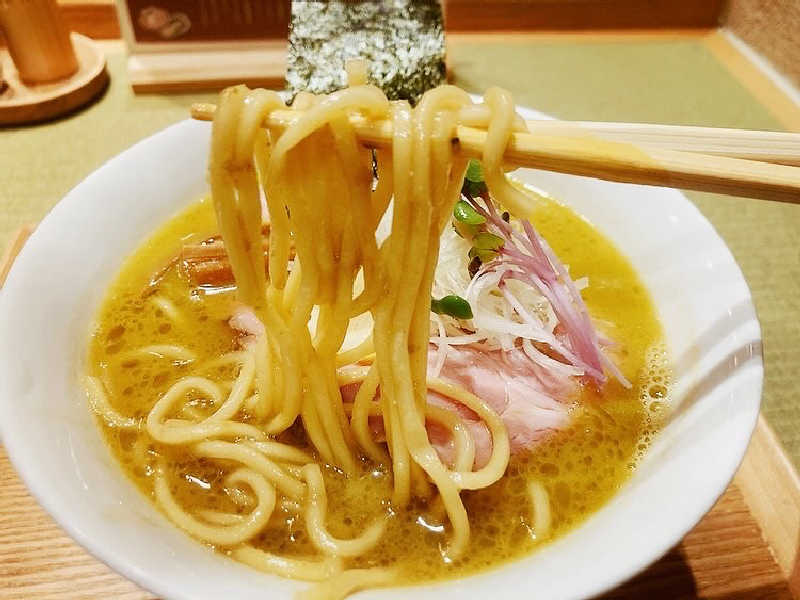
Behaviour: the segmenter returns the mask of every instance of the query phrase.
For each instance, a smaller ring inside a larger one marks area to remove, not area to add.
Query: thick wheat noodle
[[[433,482],[450,523],[449,558],[462,556],[469,540],[469,523],[459,491],[487,487],[503,475],[509,456],[508,436],[501,420],[483,401],[450,382],[427,378],[430,291],[438,257],[439,237],[458,198],[466,164],[449,143],[460,111],[471,103],[460,89],[445,86],[427,94],[413,112],[406,102],[390,105],[379,89],[364,85],[365,71],[354,71],[350,77],[356,86],[323,99],[301,94],[297,99],[298,119],[283,133],[261,130],[260,125],[271,110],[285,106],[275,93],[238,87],[223,92],[213,128],[209,176],[218,222],[235,277],[239,299],[254,308],[266,329],[247,350],[221,356],[174,383],[151,408],[144,425],[154,441],[187,448],[194,456],[242,465],[227,475],[226,485],[246,485],[255,495],[255,508],[247,515],[211,510],[186,511],[173,497],[165,464],[158,463],[154,480],[155,499],[174,522],[200,540],[232,549],[232,557],[274,574],[326,583],[308,592],[309,598],[338,598],[362,588],[392,584],[397,574],[389,569],[343,569],[341,558],[361,556],[377,546],[390,518],[385,513],[354,539],[337,539],[326,529],[327,499],[322,472],[311,454],[264,436],[282,434],[300,415],[306,432],[321,459],[349,473],[354,470],[356,448],[380,464],[391,461],[394,484],[393,503],[404,507],[413,496],[428,497]],[[485,107],[471,111],[469,118],[489,127],[483,160],[487,182],[503,203],[514,209],[521,201],[503,177],[501,158],[512,129],[519,128],[509,95],[499,90],[489,90]],[[265,528],[278,502],[285,511],[304,516],[306,530],[323,557],[318,561],[277,556],[244,544]],[[378,184],[372,189],[372,154],[361,148],[347,117],[354,112],[393,120],[393,149],[376,153]],[[473,472],[475,444],[463,420],[453,412],[426,403],[428,389],[443,394],[473,411],[487,425],[492,437],[492,453],[486,466]],[[106,422],[121,428],[138,428],[138,420],[120,415],[111,406],[100,379],[87,378],[92,407]],[[456,451],[453,469],[445,467],[428,438],[426,421],[438,422],[449,431]],[[357,347],[341,351],[351,318],[370,311],[375,323],[372,333]],[[153,354],[187,362],[196,356],[181,346],[148,346],[122,355]],[[536,534],[545,536],[548,528],[543,488],[531,487]],[[379,248],[375,230],[393,198],[392,232]],[[198,374],[229,366],[240,367],[233,381],[216,383]],[[262,252],[262,191],[271,217],[268,260]],[[371,436],[369,416],[382,416],[389,455]],[[348,418],[339,387],[349,383],[361,383]],[[207,418],[186,400],[195,391],[216,408]],[[153,299],[172,320],[181,319],[178,310],[163,298]],[[373,365],[336,370],[374,354]],[[230,493],[249,506],[248,493],[234,486]],[[307,325],[316,306],[317,326],[313,336]],[[363,289],[354,297],[358,277],[363,277]],[[170,418],[176,411],[192,418]]]
[[[200,422],[189,421],[184,419],[170,419],[166,418],[177,402],[185,398],[188,391],[195,390],[201,392],[216,405],[221,404],[222,392],[219,385],[204,377],[190,376],[178,380],[155,404],[148,415],[146,421],[147,432],[155,439],[165,444],[183,444],[214,437],[225,437],[248,436],[256,438],[264,437],[262,431],[253,425],[222,419],[216,419],[214,414]],[[244,397],[240,400],[243,404]]]
[[[337,370],[337,379],[340,386],[341,387],[354,383],[360,383],[365,379],[372,368],[372,365],[351,365]]]
[[[255,360],[252,350],[245,353],[242,359],[240,372],[233,385],[228,397],[215,413],[208,417],[208,421],[218,421],[230,419],[241,409],[247,397],[247,394],[253,384],[255,373]]]
[[[274,367],[277,362],[272,351],[272,343],[267,335],[258,335],[253,348],[254,360],[254,371],[257,393],[250,396],[248,400],[252,399],[252,402],[245,401],[245,406],[254,413],[261,422],[272,412],[274,400],[278,395],[276,391],[277,382],[273,379],[278,376],[277,371]]]
[[[264,256],[261,250],[261,203],[259,191],[259,176],[262,187],[267,165],[267,139],[265,135],[259,135],[260,129],[259,125],[271,110],[284,107],[284,103],[277,93],[260,89],[249,92],[243,101],[244,107],[240,115],[232,162],[235,167],[234,185],[236,185],[238,198],[238,211],[247,243],[246,247],[254,275],[254,285],[258,292],[258,297],[252,304],[258,308],[264,321],[280,331],[273,307],[267,306],[265,300],[266,281]],[[264,418],[273,412],[275,401],[279,392],[276,372],[272,368],[270,345],[278,345],[275,341],[270,342],[265,336],[260,336],[256,343],[256,360],[255,367],[259,401],[254,411],[259,418]],[[276,211],[269,244],[269,265],[288,259],[290,242],[283,227],[275,227],[285,216]]]
[[[362,97],[368,100],[387,103],[380,92],[373,88],[362,88],[355,95],[335,94],[308,110],[276,143],[269,162],[269,172],[275,180],[294,179],[297,194],[286,194],[285,186],[275,185],[275,190],[289,209],[294,229],[297,258],[303,266],[304,277],[299,282],[292,308],[291,330],[301,348],[309,393],[301,409],[308,434],[324,458],[351,472],[353,468],[352,449],[338,391],[331,373],[325,377],[324,356],[338,349],[346,331],[349,311],[340,310],[338,301],[335,312],[344,314],[332,317],[329,328],[322,330],[337,333],[322,337],[323,347],[314,352],[306,326],[314,300],[351,299],[353,278],[356,274],[354,248],[355,238],[340,216],[351,212],[343,210],[332,211],[327,204],[314,204],[315,199],[323,197],[325,189],[332,189],[331,180],[337,176],[335,169],[324,175],[327,185],[320,185],[318,178],[302,177],[297,171],[299,164],[314,164],[326,160],[320,151],[326,144],[333,147],[335,155],[346,152],[340,163],[351,164],[358,151],[354,135],[339,125],[338,132],[341,143],[336,144],[328,132],[315,131],[330,122],[336,132],[336,117],[343,115]],[[355,181],[352,194],[358,201],[357,206],[370,206],[369,182],[365,180],[360,187]],[[357,238],[363,241],[375,233],[361,231]],[[331,262],[332,254],[339,258],[339,268]],[[291,150],[294,161],[285,157]]]
[[[145,436],[138,436],[131,447],[131,452],[134,458],[135,464],[142,466],[146,469],[151,468],[153,463],[157,458],[150,445],[150,440]]]
[[[232,513],[206,509],[198,510],[196,514],[204,520],[211,524],[227,526],[241,524],[248,516],[237,513]],[[287,500],[284,499],[279,502],[280,509],[285,512],[292,512],[296,513],[300,510],[291,510],[294,508],[299,508],[299,506],[295,506],[290,507]],[[272,516],[279,518],[274,521],[277,525],[284,517],[273,510]]]
[[[244,101],[246,90],[242,85],[224,90],[221,94],[218,112],[213,122],[209,170],[209,180],[218,223],[232,267],[237,286],[237,293],[244,302],[254,306],[261,302],[258,286],[258,275],[253,272],[253,266],[246,247],[246,236],[241,224],[234,174],[238,168],[233,161],[240,116],[245,106]]]
[[[369,569],[353,569],[345,570],[333,576],[327,581],[297,595],[297,600],[340,600],[357,591],[372,588],[383,587],[391,585],[397,581],[397,571],[394,569],[377,567]]]
[[[457,471],[449,474],[456,484],[463,489],[479,489],[487,487],[499,479],[506,470],[510,454],[510,448],[508,434],[502,419],[482,400],[459,386],[437,378],[432,378],[428,383],[429,388],[462,404],[477,414],[480,419],[486,424],[492,437],[492,453],[489,460],[485,466],[477,471]]]
[[[258,405],[260,405],[260,399],[258,393],[253,393],[246,399],[243,406],[249,412],[257,415],[259,412]]]
[[[150,301],[155,305],[167,316],[168,316],[173,323],[178,323],[182,321],[182,315],[180,311],[171,300],[158,295],[153,295]]]
[[[205,521],[214,525],[220,525],[227,526],[241,524],[246,517],[242,514],[217,511],[213,510],[204,509],[202,510],[198,510],[196,514]]]
[[[182,419],[168,419],[162,422],[155,422],[147,425],[147,432],[156,440],[165,444],[174,445],[179,445],[191,443],[201,440],[215,438],[229,438],[250,437],[256,439],[264,438],[262,431],[258,428],[250,424],[228,421],[209,422],[206,420],[199,422]]]
[[[280,461],[303,464],[313,462],[313,457],[299,448],[271,440],[259,441],[249,442],[248,444],[269,458]]]
[[[381,324],[376,316],[375,338],[389,337],[388,344],[376,344],[376,362],[381,363],[381,355],[386,352],[385,358],[394,374],[393,402],[397,407],[395,412],[399,419],[393,430],[402,434],[406,446],[414,461],[422,467],[440,492],[452,527],[452,534],[448,554],[455,558],[464,553],[469,537],[469,520],[458,490],[428,439],[424,419],[420,411],[420,395],[425,395],[424,373],[413,372],[409,350],[409,330],[413,316],[408,307],[419,308],[416,300],[421,288],[429,246],[433,243],[438,247],[438,237],[433,241],[430,236],[431,222],[440,218],[431,205],[429,129],[438,102],[451,102],[455,93],[448,87],[436,89],[424,96],[412,119],[411,135],[402,140],[402,144],[414,144],[414,151],[406,153],[413,158],[413,180],[409,203],[414,209],[415,225],[411,230],[405,245],[408,250],[395,298],[391,318]],[[402,227],[397,211],[394,213],[393,232]],[[398,139],[392,147],[396,157],[399,152]],[[424,292],[430,299],[430,285]],[[388,388],[382,385],[382,396]],[[395,199],[397,205],[397,189]]]
[[[189,417],[185,420],[199,422],[204,420],[207,416],[200,410],[197,407],[187,403],[183,405],[180,409],[179,414],[183,417]]]
[[[119,355],[119,360],[123,361],[136,356],[148,355],[160,358],[171,358],[183,362],[190,362],[196,360],[196,354],[184,347],[172,344],[156,344],[141,347],[127,351]]]
[[[368,80],[368,69],[369,65],[367,61],[361,60],[350,60],[345,62],[345,68],[347,79],[348,87],[366,85]]]
[[[303,509],[299,502],[283,498],[280,503],[281,509],[288,513],[292,513],[297,514]]]
[[[297,189],[298,193],[286,199],[296,229],[295,244],[298,259],[303,265],[304,275],[300,282],[292,311],[289,327],[302,360],[302,372],[306,373],[305,379],[307,388],[306,395],[301,404],[301,413],[307,433],[323,458],[329,463],[341,465],[345,470],[352,471],[354,467],[352,452],[345,442],[342,430],[333,408],[334,398],[330,398],[319,356],[315,353],[307,325],[316,296],[320,290],[319,279],[320,271],[316,261],[317,257],[312,242],[314,227],[314,219],[310,212],[311,200],[319,191],[319,182],[310,179],[301,180],[299,172],[294,177],[303,183]],[[307,139],[297,149],[300,153],[313,149],[313,144],[309,146]],[[291,171],[297,169],[297,162],[287,162],[287,168]],[[270,169],[275,159],[274,153],[270,161]]]
[[[101,417],[104,421],[115,427],[122,429],[135,429],[139,426],[137,419],[122,415],[111,406],[104,385],[100,379],[88,375],[85,379],[85,385],[90,405],[96,414]]]
[[[373,154],[377,169],[378,179],[377,185],[371,195],[371,211],[364,211],[364,215],[371,215],[371,219],[362,217],[362,222],[368,225],[368,230],[375,230],[387,209],[392,198],[394,181],[393,164],[393,155],[391,151],[385,150],[379,155]],[[379,268],[374,274],[375,280],[375,285],[366,288],[352,301],[351,317],[361,314],[370,308],[376,299],[374,294],[381,291],[383,282],[383,274]],[[367,278],[366,270],[371,266],[364,263],[363,268],[365,283]],[[368,242],[372,245],[372,240],[368,238]],[[371,339],[370,335],[367,339]]]
[[[527,214],[530,207],[530,202],[523,193],[513,187],[503,175],[502,164],[502,159],[504,151],[512,132],[518,126],[514,119],[515,115],[513,100],[510,93],[497,87],[492,87],[485,92],[484,100],[490,111],[490,117],[488,123],[486,140],[484,146],[482,159],[486,181],[489,188],[501,204],[514,214],[521,215]]]
[[[381,401],[385,433],[392,462],[392,470],[394,483],[393,502],[403,507],[410,501],[410,455],[400,428],[394,381],[395,375],[391,363],[390,341],[385,332],[390,331],[394,298],[390,296],[373,310],[375,321],[373,336],[376,352],[375,362],[379,371],[381,387]],[[409,192],[408,177],[398,177],[394,183],[394,204],[392,234],[381,247],[381,260],[384,266],[384,278],[389,289],[398,289],[406,252],[405,239],[411,226],[412,220],[409,208]],[[407,103],[398,103],[392,107],[393,138],[392,169],[394,173],[409,173],[411,169],[412,143],[411,139],[412,113]],[[376,335],[380,330],[382,334]]]
[[[211,360],[204,362],[197,366],[197,372],[206,372],[234,365],[240,365],[245,356],[246,351],[232,351]]]
[[[456,456],[454,471],[467,471],[471,470],[474,462],[475,454],[474,440],[466,425],[459,415],[450,410],[435,405],[429,404],[426,407],[426,416],[427,420],[436,422],[445,427],[450,431],[455,446]],[[361,409],[367,417],[382,416],[381,404],[371,401],[366,403]],[[355,416],[356,407],[355,403],[345,404],[345,411]],[[351,417],[351,422],[356,418]],[[365,379],[364,375],[361,380]]]
[[[338,116],[347,115],[354,110],[358,110],[369,116],[380,117],[388,113],[389,103],[385,95],[377,87],[369,86],[358,86],[331,94],[302,113],[302,117],[283,133],[275,145],[273,155],[279,158],[274,162],[275,169],[279,168],[289,150],[312,133],[320,129]]]
[[[209,543],[225,546],[233,546],[249,539],[258,533],[268,522],[276,503],[275,489],[266,480],[263,476],[253,470],[241,468],[234,471],[225,479],[227,484],[235,485],[243,483],[251,487],[257,498],[257,505],[250,514],[239,522],[227,524],[215,524],[205,523],[195,518],[180,506],[172,495],[165,473],[165,468],[162,464],[157,467],[154,483],[156,500],[173,522],[193,536]]]
[[[267,424],[266,431],[271,434],[279,433],[287,428],[295,421],[301,410],[302,402],[302,383],[300,377],[291,377],[286,374],[300,372],[300,358],[296,348],[292,341],[292,335],[283,315],[281,293],[271,285],[267,293],[267,306],[262,313],[265,318],[265,326],[269,332],[270,340],[274,347],[273,353],[280,357],[281,363],[276,363],[276,367],[270,380],[273,385],[274,398],[278,401],[279,409],[272,419]]]
[[[350,422],[354,434],[362,450],[375,462],[381,464],[386,462],[387,457],[386,453],[373,439],[369,426],[368,420],[371,405],[379,384],[379,376],[377,368],[373,366],[369,370],[360,386],[353,403]]]
[[[272,399],[265,402],[265,408],[277,408],[276,413],[269,421],[265,429],[270,434],[280,433],[294,422],[301,410],[302,388],[300,377],[286,377],[286,373],[299,372],[300,358],[287,322],[281,293],[273,284],[273,278],[270,278],[270,285],[267,290],[265,307],[260,313],[269,336],[270,357],[279,358],[273,365],[259,363],[262,375],[257,377],[262,381],[268,380],[271,386],[267,393],[272,394]],[[265,369],[270,369],[271,375],[267,376],[263,373]],[[273,224],[272,231],[277,230]]]
[[[550,535],[552,522],[550,503],[548,492],[541,482],[533,480],[528,483],[528,490],[531,501],[533,532],[538,540],[546,539]]]
[[[340,160],[340,168],[346,175],[347,183],[342,194],[351,200],[346,213],[352,221],[358,243],[359,259],[363,269],[364,289],[358,298],[352,303],[353,279],[357,273],[353,270],[347,289],[342,291],[349,302],[358,308],[347,307],[348,313],[346,317],[357,316],[359,310],[364,310],[373,305],[382,290],[379,284],[379,275],[377,260],[378,249],[375,234],[377,223],[371,218],[364,218],[360,215],[371,215],[373,209],[372,188],[371,154],[362,150],[351,127],[347,121],[341,118],[331,122],[331,128]],[[384,200],[378,199],[379,204]]]
[[[444,203],[439,207],[438,216],[434,213],[430,225],[430,249],[422,283],[422,289],[429,289],[432,285],[439,253],[439,237],[452,213],[451,207],[460,197],[463,175],[466,168],[466,160],[452,158],[451,136],[456,124],[453,112],[444,112],[434,122],[434,133],[431,139],[433,161],[437,164],[449,164],[451,168],[438,184],[440,187],[430,193],[438,197],[444,198]],[[425,373],[427,365],[430,325],[428,298],[420,294],[417,299],[410,335],[410,340],[412,368],[415,373]],[[466,101],[465,95],[458,93],[461,91],[447,88],[454,106],[459,106]],[[418,393],[417,400],[421,405],[424,400],[422,395]]]
[[[288,314],[295,301],[298,292],[299,286],[303,276],[302,266],[299,261],[294,260],[288,266],[291,270],[288,275],[285,287],[282,291],[283,296],[282,301],[283,310]],[[271,292],[277,295],[277,290],[270,289],[267,294]]]
[[[362,555],[372,549],[380,540],[387,526],[386,516],[378,519],[370,525],[366,527],[358,537],[345,540],[336,538],[329,533],[325,525],[325,519],[327,511],[327,498],[324,482],[320,468],[315,464],[309,464],[303,467],[302,472],[308,486],[308,501],[306,507],[305,517],[309,536],[316,547],[322,552],[331,556],[344,558]]]
[[[260,451],[245,444],[215,440],[201,442],[194,445],[193,450],[197,455],[216,459],[236,461],[261,474],[283,494],[293,499],[302,499],[305,494],[305,487],[302,482],[292,476],[283,468],[265,456]]]
[[[495,88],[487,93],[486,105],[475,109],[466,93],[449,85],[427,92],[416,109],[403,102],[390,104],[380,89],[367,85],[364,66],[350,66],[351,87],[322,98],[300,93],[293,104],[298,116],[283,132],[259,128],[270,111],[284,106],[277,94],[238,86],[222,93],[213,128],[209,175],[219,227],[232,265],[239,300],[253,307],[266,330],[246,352],[225,358],[215,365],[242,364],[224,403],[222,388],[202,377],[183,377],[162,396],[147,416],[147,428],[152,437],[167,444],[190,444],[192,454],[243,465],[236,473],[248,472],[302,512],[309,537],[323,556],[350,557],[362,555],[378,544],[390,518],[385,514],[359,536],[351,540],[336,539],[326,529],[327,498],[321,469],[309,454],[264,436],[281,434],[300,417],[307,436],[321,460],[347,473],[354,472],[357,449],[379,463],[391,462],[394,505],[404,507],[413,496],[427,496],[435,485],[450,522],[449,559],[462,556],[469,540],[469,520],[460,496],[461,489],[483,489],[503,476],[509,457],[508,435],[500,418],[481,400],[453,383],[427,378],[431,287],[438,257],[440,235],[459,196],[466,160],[455,154],[450,139],[462,113],[472,125],[485,125],[488,131],[483,160],[488,185],[511,210],[521,203],[502,173],[502,157],[511,132],[521,127],[508,94]],[[341,560],[292,560],[245,545],[232,549],[233,557],[268,572],[305,580],[327,580],[326,585],[308,592],[312,598],[340,597],[358,589],[390,584],[397,574],[385,569],[343,570]],[[453,412],[426,404],[429,388],[462,404],[486,424],[492,436],[492,453],[486,466],[473,472],[475,445],[464,421]],[[393,148],[372,153],[360,147],[348,118],[354,114],[393,121]],[[182,510],[174,514],[197,533],[231,532],[250,518],[206,510],[204,523]],[[192,388],[206,396],[217,410],[201,421],[166,418]],[[450,431],[456,451],[453,469],[445,467],[427,436],[426,421],[438,422]],[[369,311],[374,321],[372,333],[353,349],[341,350],[351,318]],[[271,221],[268,260],[261,251],[261,196],[265,197]],[[382,416],[389,454],[371,436],[369,416]],[[377,225],[393,201],[391,232],[379,248],[376,238]],[[348,419],[339,386],[361,382]],[[171,499],[163,470],[157,479],[161,495],[168,504]],[[243,407],[253,423],[232,421]],[[346,367],[373,355],[372,366]],[[373,187],[372,158],[377,162],[378,183]],[[308,321],[317,310],[316,330],[309,331]],[[364,286],[354,298],[359,276]]]
[[[474,439],[461,418],[457,414],[450,410],[434,405],[428,405],[426,408],[426,414],[428,418],[440,423],[449,429],[454,443],[456,455],[453,467],[456,472],[464,472],[472,470],[475,458],[475,446]]]
[[[309,581],[325,581],[342,571],[342,560],[332,557],[324,556],[319,560],[291,558],[265,552],[249,545],[244,545],[231,551],[232,557],[261,571],[288,578]]]
[[[430,94],[421,104],[418,110],[416,132],[419,148],[416,154],[417,163],[414,169],[428,168],[427,172],[421,171],[415,181],[425,177],[429,189],[425,192],[431,199],[432,210],[429,221],[427,260],[420,262],[423,266],[420,290],[430,290],[438,260],[439,240],[442,229],[452,213],[452,207],[459,198],[466,161],[454,159],[450,141],[456,124],[452,111],[470,103],[469,95],[454,86],[442,86]],[[419,391],[423,389],[426,369],[430,326],[429,292],[417,294],[409,335],[410,357],[414,381],[418,406],[422,409],[426,400],[424,394]],[[442,112],[441,108],[450,109]]]

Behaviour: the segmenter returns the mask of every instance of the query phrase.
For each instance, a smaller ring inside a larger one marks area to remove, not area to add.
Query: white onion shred
[[[573,281],[566,266],[560,263],[550,248],[527,221],[508,223],[502,220],[490,200],[485,197],[480,201],[472,198],[471,205],[487,219],[486,230],[505,239],[499,257],[484,265],[471,277],[468,270],[470,244],[450,226],[446,227],[441,239],[440,255],[433,286],[433,296],[439,298],[449,295],[459,295],[469,302],[474,316],[470,321],[431,313],[431,343],[437,347],[432,376],[439,376],[445,363],[449,346],[473,344],[487,350],[520,350],[536,367],[554,379],[585,378],[602,385],[606,380],[605,371],[626,386],[630,384],[615,364],[601,350],[614,344],[606,338],[599,336],[580,295],[590,284],[587,276]]]

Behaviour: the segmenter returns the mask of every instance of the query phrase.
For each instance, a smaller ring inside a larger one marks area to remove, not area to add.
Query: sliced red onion
[[[504,239],[505,243],[497,259],[482,267],[470,283],[468,291],[475,300],[487,285],[497,285],[523,322],[519,325],[508,319],[483,315],[474,322],[509,335],[523,338],[523,349],[528,346],[526,353],[530,359],[541,367],[545,367],[544,355],[550,362],[547,366],[560,372],[567,370],[574,374],[578,373],[602,386],[607,380],[604,369],[626,387],[631,385],[618,368],[602,351],[602,346],[608,346],[610,341],[599,336],[578,287],[548,244],[535,230],[529,221],[522,219],[523,236],[502,219],[488,194],[481,197],[483,206],[474,198],[470,201],[476,211],[487,219],[487,228]],[[537,320],[525,311],[521,303],[502,284],[505,279],[514,279],[531,286],[547,299],[565,333],[565,343],[560,342],[552,333],[537,325]],[[561,363],[536,350],[530,339],[548,343],[568,363]],[[508,340],[500,340],[504,347],[508,345]]]

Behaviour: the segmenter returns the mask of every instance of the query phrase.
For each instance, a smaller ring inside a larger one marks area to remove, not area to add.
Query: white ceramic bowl
[[[185,120],[143,141],[102,166],[62,200],[39,226],[16,261],[0,297],[0,423],[4,444],[15,466],[39,502],[76,540],[120,573],[161,597],[177,599],[284,598],[304,584],[264,575],[209,551],[170,524],[123,474],[105,445],[76,378],[86,349],[89,321],[122,261],[163,221],[206,192],[205,170],[210,124]],[[414,598],[582,598],[595,595],[625,580],[661,556],[697,523],[728,485],[744,453],[759,410],[762,379],[760,332],[747,284],[724,243],[691,203],[677,191],[624,185],[534,171],[519,171],[516,175],[574,207],[613,240],[632,261],[654,297],[676,367],[676,412],[624,489],[581,527],[535,554],[485,574],[413,589]],[[364,597],[405,598],[407,589],[365,592]]]

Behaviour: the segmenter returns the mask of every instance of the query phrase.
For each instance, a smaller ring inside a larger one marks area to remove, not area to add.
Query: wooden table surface
[[[140,599],[153,597],[97,560],[68,536],[44,511],[29,493],[11,465],[4,451],[0,445],[0,598],[29,599],[59,598],[70,599],[101,598]]]
[[[700,598],[717,599],[792,600],[789,588],[738,488],[733,484],[700,524],[674,549],[644,572],[616,590],[604,596],[604,600],[664,599],[669,600]],[[113,598],[135,600],[155,598],[95,559],[68,537],[28,493],[0,446],[0,599],[66,599]]]

